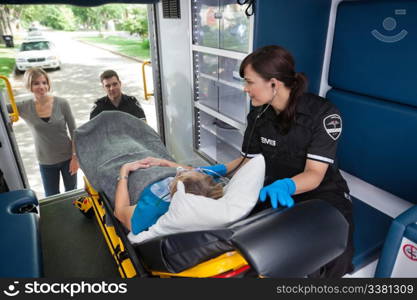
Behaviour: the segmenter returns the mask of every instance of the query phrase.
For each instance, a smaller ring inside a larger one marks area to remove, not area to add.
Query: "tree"
[[[95,7],[72,7],[72,11],[79,24],[83,25],[83,27],[90,29],[102,30],[103,26],[104,26],[106,21],[113,19],[118,20],[123,17],[124,5],[118,5],[115,4],[111,5],[107,5]]]
[[[26,5],[28,6],[24,6],[24,8],[21,13],[20,18],[21,22],[26,26],[35,21],[41,22],[41,20],[43,16],[44,5]]]
[[[2,9],[0,9],[0,38],[1,42],[4,42],[1,36],[6,35],[13,35],[13,32],[11,24],[11,19],[13,18],[13,14],[14,10],[12,5],[2,5]]]
[[[82,7],[73,6],[72,9],[74,16],[76,19],[78,24],[87,29],[97,29],[94,27],[95,19],[95,14],[93,14],[92,8]]]
[[[59,30],[72,30],[79,26],[88,29],[102,30],[108,20],[115,20],[121,29],[128,31],[132,34],[138,34],[143,38],[147,38],[148,34],[147,14],[146,5],[136,6],[117,4],[111,4],[94,7],[82,7],[63,5],[2,5],[0,11],[0,34],[8,33],[12,34],[10,24],[10,20],[19,20],[23,26],[27,27],[32,23],[36,21],[45,26]]]
[[[67,6],[45,5],[40,23],[45,26],[58,30],[74,30],[75,28],[74,16],[72,10]]]
[[[28,26],[33,22],[38,22],[43,25],[58,30],[71,30],[75,28],[74,17],[71,9],[66,5],[3,5],[0,11],[0,29],[4,32],[10,32],[12,35],[10,23],[11,20],[20,21],[24,26]],[[3,27],[7,26],[6,29]]]
[[[128,10],[128,16],[127,20],[122,21],[121,26],[122,29],[128,31],[131,35],[133,34],[137,34],[143,39],[147,39],[148,37],[148,25],[147,12],[146,7],[142,6],[144,7],[138,7]]]

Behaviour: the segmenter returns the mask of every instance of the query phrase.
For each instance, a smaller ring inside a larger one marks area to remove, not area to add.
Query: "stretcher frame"
[[[116,263],[119,272],[122,278],[145,277],[157,277],[164,278],[179,277],[202,278],[226,278],[242,276],[250,269],[249,265],[239,252],[235,251],[229,251],[217,257],[201,263],[191,268],[178,273],[172,273],[147,270],[127,237],[126,231],[122,224],[115,218],[112,207],[109,200],[105,194],[97,192],[91,185],[86,177],[84,177],[85,190],[88,195],[75,200],[73,204],[87,217],[94,215],[108,246],[110,252]],[[110,218],[112,225],[106,224],[106,216]]]

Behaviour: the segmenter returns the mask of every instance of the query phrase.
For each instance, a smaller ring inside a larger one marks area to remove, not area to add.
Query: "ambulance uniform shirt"
[[[329,164],[326,174],[319,187],[311,191],[298,195],[293,196],[295,200],[311,199],[327,193],[340,195],[335,205],[340,208],[346,205],[345,198],[349,198],[349,191],[346,183],[335,164],[337,143],[342,131],[342,122],[339,112],[335,106],[325,99],[313,94],[304,94],[298,101],[296,109],[296,118],[287,134],[281,134],[279,121],[280,115],[270,106],[258,119],[251,139],[250,135],[257,116],[266,106],[252,110],[247,117],[248,125],[246,129],[242,146],[242,155],[247,152],[249,158],[260,153],[264,155],[266,163],[266,169],[265,186],[279,179],[290,178],[304,171],[307,158]]]
[[[352,204],[349,198],[349,191],[346,183],[335,164],[337,143],[342,131],[342,120],[336,107],[326,100],[318,96],[310,94],[305,94],[298,99],[295,115],[295,120],[286,134],[282,133],[279,122],[280,117],[271,106],[259,118],[254,126],[256,117],[266,106],[252,110],[248,116],[248,125],[246,130],[242,147],[242,152],[248,152],[248,158],[261,152],[264,156],[266,163],[266,173],[265,186],[279,179],[290,178],[303,172],[307,158],[329,164],[327,171],[320,185],[312,191],[292,196],[295,201],[299,202],[311,199],[322,199],[335,207],[343,214],[349,225],[348,243],[344,252],[338,257],[312,274],[311,277],[338,278],[353,270],[352,259],[354,251],[353,242],[353,229]],[[269,200],[262,203],[258,203],[254,210],[259,211],[269,206]],[[252,137],[250,138],[252,128],[254,128]]]
[[[145,115],[143,110],[140,104],[136,98],[132,96],[129,96],[122,94],[122,98],[118,107],[114,106],[110,99],[106,96],[99,99],[95,101],[95,104],[92,109],[90,113],[90,119],[91,119],[103,111],[116,111],[114,110],[125,112],[130,114],[144,121],[146,121]]]

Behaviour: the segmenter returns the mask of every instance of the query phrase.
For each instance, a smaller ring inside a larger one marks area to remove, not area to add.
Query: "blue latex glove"
[[[278,201],[281,206],[293,207],[294,201],[291,196],[296,190],[296,186],[293,180],[289,178],[278,180],[269,185],[262,188],[260,192],[259,198],[261,202],[264,202],[269,195],[272,207],[275,209],[278,207]]]
[[[208,175],[209,175],[215,178],[222,176],[225,176],[227,172],[227,169],[225,165],[223,164],[218,164],[216,165],[200,167],[201,170]]]

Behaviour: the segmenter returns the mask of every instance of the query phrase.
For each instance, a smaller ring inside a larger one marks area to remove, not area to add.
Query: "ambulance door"
[[[0,168],[3,174],[5,180],[10,190],[15,190],[29,188],[26,174],[13,131],[12,123],[7,109],[7,104],[10,97],[4,89],[0,91],[0,164]]]

